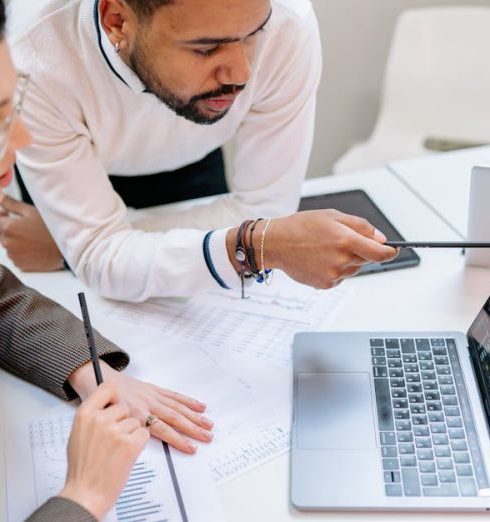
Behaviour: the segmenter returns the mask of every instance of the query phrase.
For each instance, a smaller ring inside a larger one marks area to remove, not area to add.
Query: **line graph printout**
[[[181,522],[206,521],[208,516],[222,520],[222,515],[209,474],[197,458],[193,463],[176,453],[171,454],[167,447],[160,442],[152,438],[135,464],[125,487],[114,507],[105,518],[105,522],[134,522],[138,521],[155,522],[164,520],[168,522]],[[26,437],[8,437],[6,451],[8,485],[7,490],[9,521],[13,522],[24,519],[33,511],[51,497],[56,496],[64,485],[67,470],[66,447],[73,420],[72,415],[61,417],[51,417],[31,422],[25,428]],[[201,487],[208,490],[207,499],[203,501],[201,494],[197,491]],[[178,460],[178,478],[172,476],[171,469]],[[196,491],[199,499],[194,498],[188,487],[190,483]],[[204,480],[199,474],[199,467],[205,471]],[[198,504],[200,513],[207,512],[205,516],[196,514]],[[190,482],[191,476],[195,482]],[[198,481],[199,488],[195,488]]]
[[[108,317],[113,317],[134,325],[146,325],[158,328],[161,332],[197,342],[207,353],[217,355],[222,351],[231,352],[240,357],[247,357],[278,368],[290,366],[292,354],[292,341],[295,333],[325,327],[335,309],[344,298],[345,292],[341,289],[334,289],[327,292],[315,290],[295,282],[279,271],[272,285],[255,285],[248,290],[249,299],[241,300],[238,291],[215,291],[200,294],[188,300],[162,299],[149,301],[143,304],[109,303],[105,312]]]

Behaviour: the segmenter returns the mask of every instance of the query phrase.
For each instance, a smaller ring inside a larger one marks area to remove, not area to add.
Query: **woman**
[[[119,372],[127,366],[129,359],[126,353],[96,333],[96,341],[99,351],[105,382],[97,389],[82,325],[75,317],[52,301],[25,286],[8,270],[0,264],[0,366],[9,371],[66,399],[78,396],[85,400],[76,415],[68,449],[68,471],[66,485],[57,497],[51,499],[32,516],[31,520],[91,521],[103,518],[115,502],[124,486],[133,464],[151,434],[187,453],[194,453],[197,447],[183,435],[205,442],[211,441],[212,422],[201,415],[206,405],[182,395],[141,382]],[[23,94],[28,85],[28,78],[17,77],[4,36],[5,22],[5,1],[0,0],[0,201],[3,195],[1,190],[11,182],[15,151],[30,144],[30,136],[19,117]]]

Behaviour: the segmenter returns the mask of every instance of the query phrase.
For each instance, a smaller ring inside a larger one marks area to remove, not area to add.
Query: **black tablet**
[[[405,241],[402,236],[366,193],[362,190],[352,190],[340,192],[331,193],[301,198],[299,211],[322,209],[336,209],[344,213],[360,216],[366,219],[379,230],[383,232],[390,241]],[[363,266],[359,274],[364,274],[409,267],[416,266],[420,263],[420,258],[413,250],[408,249],[401,249],[398,257],[391,261],[384,263],[370,263]]]

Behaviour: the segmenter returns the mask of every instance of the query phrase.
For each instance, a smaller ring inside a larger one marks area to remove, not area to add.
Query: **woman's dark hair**
[[[4,0],[0,0],[0,40],[2,40],[4,36],[5,26],[6,21]]]

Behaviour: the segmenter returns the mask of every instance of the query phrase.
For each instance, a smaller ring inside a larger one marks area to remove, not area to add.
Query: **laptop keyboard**
[[[477,496],[479,489],[488,488],[488,483],[454,339],[401,338],[397,339],[370,339],[373,373],[378,415],[380,444],[386,495],[392,497],[434,497]]]

